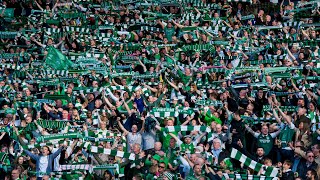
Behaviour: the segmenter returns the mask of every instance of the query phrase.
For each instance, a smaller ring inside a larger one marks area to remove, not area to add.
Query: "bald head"
[[[160,142],[156,142],[154,146],[155,151],[160,151],[162,147],[162,143]]]

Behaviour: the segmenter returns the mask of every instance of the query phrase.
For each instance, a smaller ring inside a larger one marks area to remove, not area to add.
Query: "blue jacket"
[[[52,154],[48,155],[48,166],[46,170],[46,173],[51,173],[53,170],[53,162],[56,157],[60,154],[63,147],[60,147],[57,151]],[[36,171],[39,172],[40,170],[39,164],[40,160],[40,157],[41,159],[42,155],[36,155],[27,150],[24,150],[25,153],[31,158],[36,161]]]

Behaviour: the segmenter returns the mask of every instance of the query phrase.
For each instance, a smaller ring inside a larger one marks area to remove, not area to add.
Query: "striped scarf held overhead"
[[[37,122],[42,128],[57,129],[61,129],[66,127],[68,122],[66,121],[60,121],[44,120],[37,120]]]
[[[212,33],[217,34],[218,34],[218,31],[227,32],[231,30],[231,28],[227,26],[226,26],[217,25],[212,28]]]
[[[186,4],[192,4],[192,7],[201,7],[199,8],[203,7],[207,7],[207,3],[205,3],[201,0],[182,0],[180,1],[184,4],[188,3]]]
[[[3,68],[16,70],[20,70],[22,67],[17,65],[11,64],[0,64],[0,68]]]
[[[135,72],[125,72],[123,73],[114,73],[110,74],[112,78],[123,76],[133,76],[138,74]]]
[[[35,102],[16,102],[14,105],[15,108],[22,107],[29,107],[27,108],[40,107],[38,106],[40,105]]]
[[[139,30],[144,31],[159,32],[163,32],[163,29],[151,26],[141,26],[141,29]]]
[[[297,22],[299,21],[295,21],[293,22],[284,22],[281,24],[285,27],[290,26],[291,27],[295,26],[294,27],[298,26],[298,27],[302,24],[304,23],[301,21]]]
[[[18,32],[14,32],[0,31],[0,39],[15,39],[18,34],[20,33]]]
[[[143,74],[139,75],[134,75],[133,78],[136,79],[150,79],[159,77],[159,75],[157,74]]]
[[[196,105],[201,106],[213,106],[218,107],[216,106],[221,106],[224,104],[220,101],[206,100],[197,100],[196,103]]]
[[[56,172],[46,173],[33,171],[29,171],[28,173],[38,176],[48,175],[51,176],[50,180],[52,179],[56,180],[54,179],[60,179],[63,177],[61,176],[70,175],[77,175],[76,177],[80,179],[81,175],[82,177],[82,172],[80,171],[75,171],[71,170],[73,171],[63,172]]]
[[[279,108],[283,111],[292,112],[296,112],[298,110],[298,106],[280,106]],[[264,105],[262,111],[265,111],[263,112],[267,111],[271,111],[271,106],[269,105]]]
[[[105,89],[101,87],[99,88],[93,88],[81,87],[79,88],[75,88],[73,92],[73,94],[77,94],[82,93],[86,94],[89,93],[98,92],[102,93],[101,92]]]
[[[184,50],[185,52],[187,51],[196,50],[201,51],[199,50],[213,51],[214,49],[214,47],[210,44],[199,44],[195,45],[186,45],[181,48],[183,52]]]
[[[98,59],[107,58],[105,54],[103,53],[89,53],[85,56],[87,56],[87,58],[94,58]]]
[[[252,65],[269,64],[275,64],[276,62],[272,59],[265,59],[267,60],[262,60],[252,61],[248,61],[249,64]]]
[[[251,5],[252,1],[253,0],[227,0],[227,2],[243,2],[250,3]]]
[[[57,76],[61,76],[65,77],[68,76],[68,71],[66,70],[43,70],[42,73],[46,76],[50,76],[54,75]]]
[[[279,178],[275,177],[262,176],[256,175],[240,174],[231,174],[223,173],[223,175],[222,180],[227,180],[231,179],[236,180],[245,180],[243,179],[250,180],[276,180]]]
[[[279,92],[269,91],[268,94],[274,94],[276,96],[288,96],[290,94],[298,94],[301,92]]]
[[[266,58],[269,60],[278,60],[276,61],[282,60],[286,58],[287,54],[281,55],[276,55],[266,54],[265,57]]]
[[[168,126],[164,128],[163,131],[167,133],[178,132],[193,131],[210,132],[211,132],[211,129],[207,126]]]
[[[65,29],[67,32],[75,32],[86,33],[86,34],[90,33],[90,29],[89,28],[75,27],[70,26],[66,26]]]
[[[116,164],[102,164],[104,165],[99,165],[93,166],[93,170],[108,169],[117,169],[118,167],[118,165]]]
[[[257,117],[241,116],[241,117],[244,121],[245,123],[252,124],[258,124],[263,122],[267,122],[271,123],[272,122],[276,122],[276,119],[275,118],[271,118]]]
[[[168,117],[176,117],[180,114],[189,115],[193,115],[194,113],[194,109],[190,108],[185,108],[181,109],[183,108],[178,109],[174,108],[153,108],[151,112],[149,113],[152,115],[154,115],[154,117],[161,117],[159,118]]]
[[[171,61],[167,62],[166,62],[165,66],[168,67],[173,66],[175,64],[180,67],[192,69],[194,68],[198,68],[199,70],[200,66],[198,63],[194,66],[185,64],[179,61],[174,61],[174,64],[170,63],[169,62]]]
[[[21,147],[24,149],[28,149],[37,148],[45,146],[54,146],[58,148],[61,145],[59,144],[63,144],[69,146],[74,142],[70,140],[69,141],[61,140],[53,142],[51,142],[47,141],[49,142],[44,142],[32,144],[29,144]]]
[[[263,171],[262,174],[266,176],[273,177],[277,177],[279,172],[279,169],[274,167],[269,166],[265,166],[249,158],[245,155],[241,153],[241,152],[234,148],[233,147],[231,153],[230,157],[239,161],[256,172],[259,172],[263,167]]]
[[[155,109],[155,107],[150,113],[150,115],[154,115],[153,116],[158,118],[171,117],[176,117],[180,114],[173,108],[159,108]]]
[[[124,158],[131,160],[136,160],[138,157],[138,155],[136,155],[133,153],[128,153],[123,151],[119,151],[110,149],[102,148],[95,146],[91,146],[89,150],[92,153],[102,153],[108,155],[117,157]]]
[[[56,134],[52,135],[40,136],[36,138],[37,142],[44,142],[48,140],[54,140],[61,139],[70,138],[74,138],[78,139],[79,138],[83,138],[82,134],[78,133],[68,133],[66,134]]]
[[[75,165],[60,165],[59,168],[60,169],[63,171],[66,170],[87,170],[91,172],[92,172],[92,165],[90,164],[77,164]]]
[[[231,71],[231,70],[224,68],[216,67],[212,67],[212,68],[209,66],[204,69],[208,69],[207,70],[206,72],[210,74],[213,73],[228,73],[228,75]]]
[[[5,59],[11,59],[15,57],[19,57],[22,55],[19,53],[2,53],[1,55],[0,53],[0,58]],[[1,65],[3,65],[2,63]]]

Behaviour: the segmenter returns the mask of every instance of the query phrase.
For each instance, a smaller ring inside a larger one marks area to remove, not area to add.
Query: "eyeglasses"
[[[313,156],[309,155],[311,156],[307,156],[310,157],[315,157]]]
[[[160,168],[166,168],[163,166],[157,166]]]
[[[317,147],[315,146],[311,146],[311,149],[317,149]]]

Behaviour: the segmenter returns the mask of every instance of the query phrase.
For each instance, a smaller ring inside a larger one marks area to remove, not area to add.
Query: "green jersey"
[[[274,139],[273,138],[270,134],[266,135],[259,134],[257,138],[258,140],[258,147],[262,147],[264,149],[265,153],[265,155],[268,155],[270,152],[272,148],[274,143]]]

